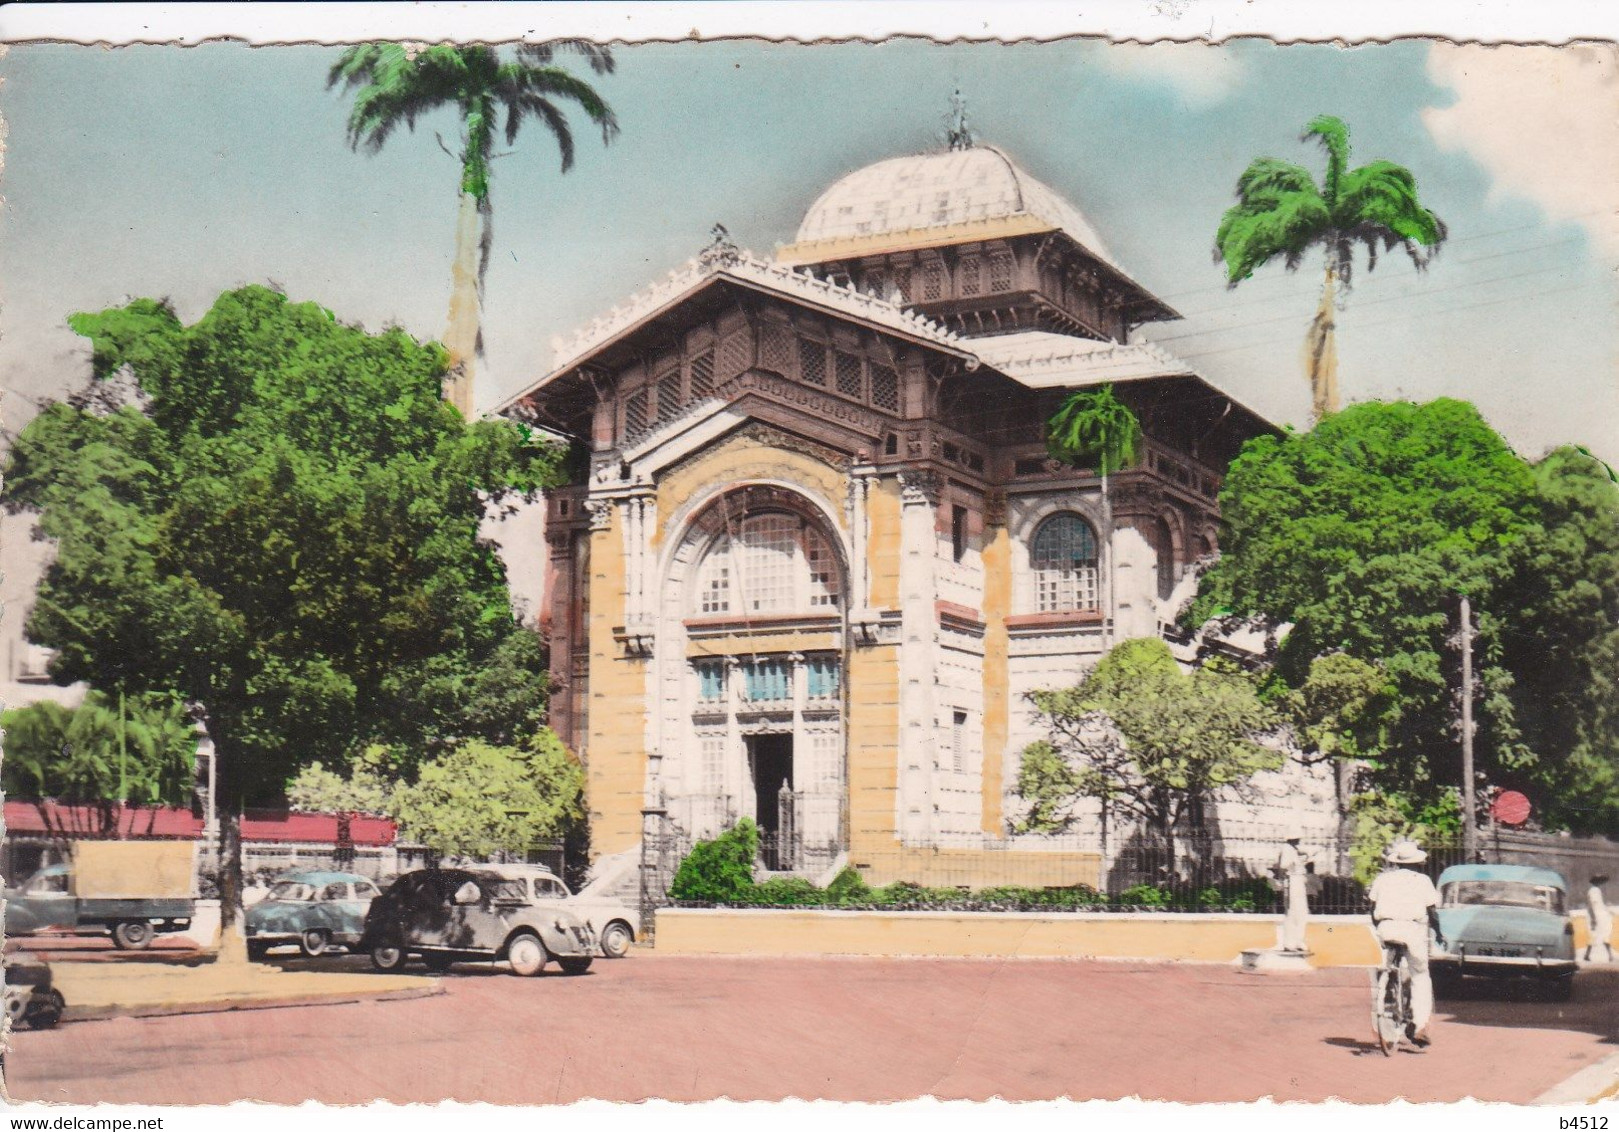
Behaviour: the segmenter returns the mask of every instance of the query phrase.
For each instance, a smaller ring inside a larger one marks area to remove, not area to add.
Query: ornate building
[[[967,147],[880,162],[837,181],[809,207],[794,241],[766,262],[717,239],[695,260],[559,344],[555,369],[502,408],[574,440],[589,469],[547,498],[553,725],[586,762],[594,851],[618,853],[639,842],[643,806],[661,802],[686,833],[707,836],[744,814],[797,847],[774,863],[808,870],[837,852],[895,863],[913,852],[962,860],[1004,861],[1019,752],[1041,732],[1024,693],[1074,683],[1112,642],[1162,631],[1192,564],[1216,552],[1217,495],[1223,470],[1245,440],[1273,427],[1164,350],[1130,338],[1139,325],[1179,317],[1118,265],[1082,213],[991,146]],[[1108,480],[1047,458],[1043,426],[1068,392],[1107,383],[1140,416],[1143,458]]]

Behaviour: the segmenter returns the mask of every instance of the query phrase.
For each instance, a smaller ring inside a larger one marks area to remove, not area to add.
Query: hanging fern
[[[1048,451],[1055,458],[1071,464],[1094,467],[1102,476],[1109,476],[1137,461],[1141,437],[1140,423],[1133,411],[1115,397],[1110,383],[1093,390],[1076,391],[1068,396],[1046,427]]]

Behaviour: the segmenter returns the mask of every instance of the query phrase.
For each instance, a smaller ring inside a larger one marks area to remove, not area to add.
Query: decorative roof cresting
[[[725,276],[812,301],[827,308],[954,351],[972,359],[973,351],[959,336],[930,319],[884,299],[763,259],[735,245],[723,225],[715,224],[712,242],[697,256],[578,329],[572,336],[553,338],[554,374],[679,298],[710,276]]]

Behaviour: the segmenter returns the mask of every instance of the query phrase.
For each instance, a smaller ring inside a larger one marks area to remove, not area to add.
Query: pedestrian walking
[[[1590,961],[1593,948],[1599,944],[1606,950],[1608,963],[1615,961],[1611,940],[1613,925],[1613,915],[1605,901],[1601,886],[1610,879],[1606,874],[1592,875],[1587,895],[1586,908],[1590,932],[1584,956],[1585,961]]]

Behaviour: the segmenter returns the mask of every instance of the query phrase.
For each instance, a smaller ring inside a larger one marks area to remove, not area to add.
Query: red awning
[[[4,817],[7,834],[103,837],[100,811],[94,806],[9,800],[4,803]],[[241,821],[241,835],[244,842],[297,842],[335,845],[338,839],[339,816],[331,814],[309,814],[280,811],[247,811]],[[169,807],[114,807],[115,835],[131,838],[201,838],[205,823],[188,810]],[[386,818],[356,815],[349,822],[350,839],[355,846],[389,846],[395,841],[396,825]]]

